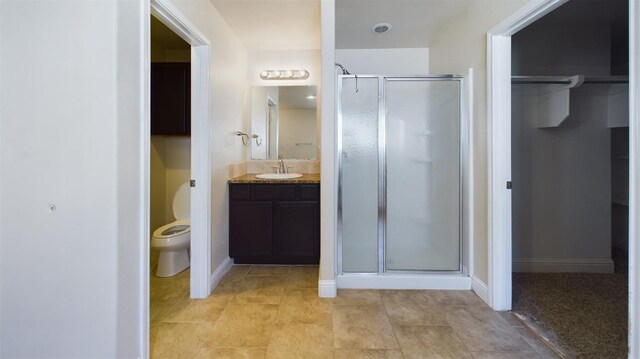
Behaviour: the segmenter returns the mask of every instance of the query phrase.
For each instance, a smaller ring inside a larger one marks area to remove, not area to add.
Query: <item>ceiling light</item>
[[[389,31],[392,27],[392,25],[388,23],[379,23],[372,26],[372,32],[376,34],[381,34]]]
[[[267,70],[260,73],[260,78],[264,80],[303,80],[309,78],[309,72],[306,70]]]
[[[316,95],[308,95],[307,94],[306,99],[313,100],[311,99],[316,99]]]

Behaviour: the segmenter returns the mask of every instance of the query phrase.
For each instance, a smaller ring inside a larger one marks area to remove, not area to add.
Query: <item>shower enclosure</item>
[[[451,75],[437,76],[393,77],[372,75],[340,75],[338,79],[338,161],[339,165],[338,246],[338,274],[370,274],[380,276],[391,276],[395,274],[463,274],[462,215],[462,140],[462,87],[463,77]]]

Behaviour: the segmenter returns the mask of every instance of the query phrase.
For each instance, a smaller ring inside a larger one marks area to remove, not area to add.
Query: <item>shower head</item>
[[[346,69],[343,65],[339,63],[335,63],[335,66],[341,67],[339,68],[342,70],[342,74],[345,75],[350,75],[349,71],[347,70]]]

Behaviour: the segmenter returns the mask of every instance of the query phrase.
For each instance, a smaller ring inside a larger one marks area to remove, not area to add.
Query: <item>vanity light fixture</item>
[[[312,95],[308,95],[307,94],[306,99],[312,100],[316,99],[316,95],[314,95],[310,94]]]
[[[303,80],[309,78],[309,72],[306,70],[267,70],[260,73],[260,78],[264,80]]]

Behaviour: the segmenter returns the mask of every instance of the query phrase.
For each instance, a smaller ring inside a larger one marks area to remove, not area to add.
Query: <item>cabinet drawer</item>
[[[254,185],[253,188],[252,198],[255,200],[294,200],[296,190],[295,185]]]
[[[233,200],[246,200],[250,199],[250,185],[236,184],[230,186],[230,198]]]
[[[306,201],[313,200],[311,201],[319,200],[320,196],[319,186],[317,185],[299,185],[299,199],[305,201]]]

